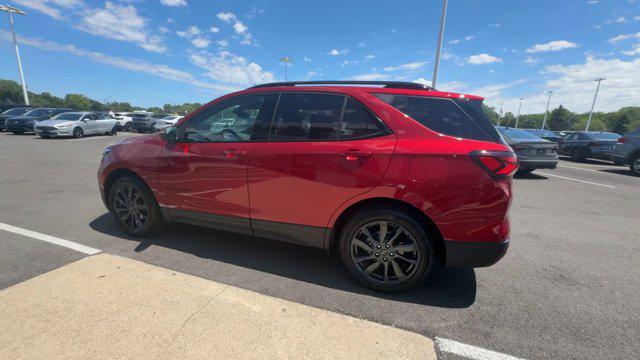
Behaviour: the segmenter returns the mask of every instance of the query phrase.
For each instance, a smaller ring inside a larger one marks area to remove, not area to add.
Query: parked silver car
[[[159,131],[167,127],[175,125],[181,118],[182,120],[182,116],[174,115],[169,115],[165,117],[156,121],[154,125],[153,124],[154,131]]]
[[[613,152],[610,156],[611,160],[619,164],[628,164],[632,173],[637,176],[640,176],[640,128],[639,128],[619,138]]]
[[[57,115],[49,120],[38,122],[35,128],[36,134],[44,138],[73,136],[77,138],[92,134],[100,134],[115,135],[116,131],[117,121],[104,114],[91,112],[65,112]]]

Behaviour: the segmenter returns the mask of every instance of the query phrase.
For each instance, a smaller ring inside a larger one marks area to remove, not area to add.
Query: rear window
[[[459,99],[455,100],[420,96],[413,96],[390,94],[373,94],[377,97],[431,130],[446,135],[462,138],[484,141],[499,142],[500,137],[490,120],[484,114],[481,108],[481,100]]]
[[[29,111],[33,109],[31,108],[15,108],[7,110],[1,113],[4,115],[20,115],[24,114]]]
[[[616,140],[621,137],[621,136],[615,133],[603,132],[598,132],[596,133],[588,133],[588,137],[595,140]]]
[[[500,127],[499,126],[498,131],[503,135],[511,139],[522,140],[541,140],[539,137],[532,134],[526,131],[520,129]]]

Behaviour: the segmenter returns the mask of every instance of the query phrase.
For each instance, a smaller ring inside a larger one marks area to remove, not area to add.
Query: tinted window
[[[595,133],[588,133],[588,135],[591,139],[598,140],[617,140],[621,136],[615,133],[603,132],[597,132]]]
[[[27,116],[41,116],[50,115],[54,112],[53,111],[52,109],[41,108],[39,109],[35,109],[30,111],[25,114]]]
[[[381,126],[376,118],[366,109],[354,99],[348,98],[342,119],[339,136],[340,140],[345,140],[365,138],[382,134],[386,131]]]
[[[498,131],[506,137],[513,139],[522,140],[541,140],[539,137],[532,134],[526,131],[519,129],[512,128],[498,127]]]
[[[82,114],[76,113],[61,113],[52,118],[52,119],[57,120],[67,120],[74,121],[79,120],[82,116]]]
[[[337,140],[339,124],[345,97],[339,95],[300,93],[282,93],[280,97],[270,131],[269,139],[279,141],[301,141],[314,140],[318,141],[331,140]]]
[[[221,104],[215,105],[194,117],[187,122],[184,128],[182,138],[188,142],[234,142],[247,141],[251,140],[251,134],[255,123],[259,115],[260,111],[265,95],[255,95],[242,97],[230,100]]]
[[[33,109],[30,108],[13,108],[15,109],[10,109],[3,112],[1,113],[4,115],[20,115],[24,114],[29,111]]]
[[[447,135],[457,137],[485,141],[498,141],[499,136],[495,130],[484,129],[488,126],[481,126],[459,106],[450,99],[446,99],[416,96],[411,96],[388,94],[374,94],[379,98],[426,127],[436,132]],[[475,109],[472,114],[482,120],[483,117]],[[474,105],[470,103],[463,103],[470,109]],[[489,126],[492,126],[489,120]]]

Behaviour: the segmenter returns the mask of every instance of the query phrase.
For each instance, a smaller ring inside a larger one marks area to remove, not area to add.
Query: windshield
[[[615,133],[603,132],[596,132],[592,133],[588,133],[587,135],[592,139],[597,140],[616,140],[621,137],[621,136]]]
[[[559,137],[555,133],[549,130],[535,129],[526,129],[524,130],[534,135],[541,137]]]
[[[61,113],[52,118],[52,120],[61,120],[76,121],[80,119],[84,114],[78,113]]]
[[[41,109],[36,109],[29,111],[23,115],[27,116],[36,116],[49,115],[52,113],[52,109],[40,108]]]
[[[151,116],[152,118],[157,119],[161,119],[167,117],[167,115],[165,114],[155,114]]]
[[[512,128],[498,127],[498,131],[503,135],[507,137],[512,139],[523,140],[533,140],[537,141],[542,140],[538,137],[526,131],[519,129]]]
[[[20,115],[24,114],[29,111],[33,109],[31,108],[12,108],[14,109],[10,109],[3,112],[2,115]]]

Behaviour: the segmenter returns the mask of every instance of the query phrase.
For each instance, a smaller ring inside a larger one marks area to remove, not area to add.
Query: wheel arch
[[[333,251],[338,240],[343,227],[349,217],[361,210],[367,208],[377,208],[381,207],[398,209],[406,212],[420,219],[425,231],[432,237],[433,241],[435,256],[444,263],[446,257],[446,253],[444,245],[444,239],[436,224],[422,211],[413,205],[404,201],[392,198],[379,197],[375,197],[361,200],[347,207],[338,217],[334,223],[328,245],[328,250]]]
[[[138,179],[150,189],[151,189],[145,180],[139,175],[135,172],[129,169],[125,168],[118,168],[111,171],[106,178],[104,184],[104,190],[105,198],[107,203],[107,207],[110,207],[110,203],[109,199],[111,188],[115,181],[122,177],[126,176],[130,176],[134,177]],[[153,191],[150,192],[153,194]]]

